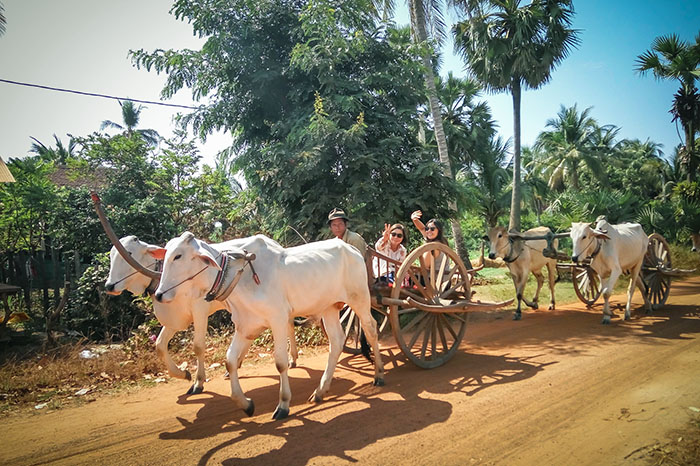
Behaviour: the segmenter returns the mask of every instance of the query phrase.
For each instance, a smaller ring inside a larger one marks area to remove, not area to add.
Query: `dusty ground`
[[[602,326],[600,308],[589,311],[578,305],[563,306],[559,311],[525,311],[523,322],[510,321],[510,312],[470,315],[471,323],[461,351],[443,367],[424,371],[404,361],[388,338],[385,342],[386,387],[371,387],[372,368],[360,357],[342,356],[328,400],[316,406],[305,401],[318,382],[325,363],[325,355],[301,357],[301,367],[290,370],[293,395],[291,417],[279,423],[270,419],[279,395],[274,363],[242,368],[242,387],[256,402],[256,416],[248,418],[234,408],[228,397],[229,384],[219,376],[207,383],[205,394],[183,397],[189,383],[177,380],[135,393],[106,397],[81,407],[5,419],[0,427],[1,464],[271,464],[493,464],[516,465],[551,464],[645,464],[652,446],[669,440],[669,435],[698,414],[700,396],[700,276],[674,284],[668,305],[650,318],[641,314],[638,293],[632,321],[625,322],[617,317],[610,326]]]

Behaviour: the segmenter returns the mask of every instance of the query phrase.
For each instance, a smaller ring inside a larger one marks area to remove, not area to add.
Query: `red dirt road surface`
[[[501,465],[568,464],[644,464],[644,450],[686,424],[700,406],[700,276],[674,283],[667,306],[652,316],[644,316],[638,291],[631,321],[623,322],[618,311],[610,326],[601,325],[601,306],[588,310],[578,304],[562,306],[558,311],[525,311],[521,322],[510,321],[510,312],[473,314],[461,350],[444,366],[431,370],[418,369],[400,355],[390,338],[385,339],[386,387],[372,387],[372,367],[361,357],[342,355],[328,398],[318,406],[305,402],[321,378],[327,354],[300,357],[301,367],[289,370],[293,395],[290,418],[282,421],[270,420],[278,399],[278,378],[273,363],[242,367],[242,387],[255,402],[256,414],[250,419],[232,405],[228,381],[219,375],[205,385],[204,394],[184,397],[189,382],[176,380],[134,393],[104,397],[84,406],[4,420],[0,426],[1,464],[274,464],[278,465],[333,464],[497,464]],[[625,296],[615,296],[613,303],[621,303]]]

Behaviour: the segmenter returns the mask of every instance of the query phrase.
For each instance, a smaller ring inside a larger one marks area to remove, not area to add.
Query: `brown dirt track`
[[[472,314],[462,350],[443,367],[422,371],[400,357],[390,338],[383,343],[387,373],[385,388],[371,387],[372,368],[360,357],[342,356],[327,400],[315,406],[305,401],[320,379],[327,355],[301,356],[301,367],[290,370],[293,395],[291,417],[279,423],[270,419],[279,395],[274,363],[242,368],[242,387],[256,402],[256,415],[249,419],[231,405],[228,382],[219,376],[208,382],[202,395],[183,397],[189,383],[177,380],[135,393],[106,397],[84,406],[5,420],[0,428],[1,464],[286,464],[493,464],[516,465],[553,464],[644,464],[647,448],[687,423],[700,403],[700,276],[674,283],[666,308],[644,317],[637,292],[632,320],[626,323],[617,317],[610,326],[602,326],[600,306],[588,311],[578,304],[563,306],[558,311],[528,311],[521,322],[510,321],[510,312]],[[613,302],[622,302],[625,297],[616,295]]]

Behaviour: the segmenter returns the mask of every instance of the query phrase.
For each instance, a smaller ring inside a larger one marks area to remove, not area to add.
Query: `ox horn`
[[[111,242],[126,262],[136,270],[152,279],[159,280],[161,277],[161,273],[148,269],[137,262],[125,249],[117,237],[112,228],[103,210],[99,196],[95,191],[91,191],[90,195],[92,199],[96,211],[104,230]]]

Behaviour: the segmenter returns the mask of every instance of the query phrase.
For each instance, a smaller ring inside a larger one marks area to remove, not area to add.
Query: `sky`
[[[681,140],[682,130],[673,123],[669,111],[673,95],[680,85],[674,81],[658,81],[650,74],[641,77],[634,70],[636,57],[649,49],[656,37],[673,33],[692,43],[700,32],[700,0],[573,0],[576,13],[572,26],[580,31],[581,43],[553,73],[551,81],[539,89],[525,91],[522,98],[521,117],[522,145],[532,145],[540,132],[546,129],[546,121],[555,117],[561,106],[577,105],[579,112],[591,106],[590,115],[601,125],[611,124],[620,128],[619,137],[659,143],[667,156]],[[199,49],[204,41],[194,36],[190,25],[168,14],[173,0],[122,0],[115,2],[88,0],[0,0],[4,4],[7,23],[5,35],[0,36],[0,79],[158,102],[166,76],[134,68],[128,56],[129,49]],[[99,130],[102,120],[121,122],[121,110],[116,100],[82,96],[0,83],[0,156],[4,159],[28,156],[33,137],[47,145],[54,146],[54,133],[67,145],[68,135],[85,136]],[[172,136],[175,126],[171,118],[181,110],[144,103],[139,127],[154,129],[165,137]],[[513,137],[512,101],[509,94],[484,94],[479,98],[488,102],[502,138],[508,139]],[[231,137],[225,134],[213,134],[200,148],[204,163],[213,165],[216,153],[230,145]],[[460,58],[454,55],[449,43],[443,49],[443,75],[450,71],[459,76],[467,76]],[[193,105],[190,90],[182,90],[166,103]],[[402,7],[396,16],[399,24],[407,22],[407,12]]]

